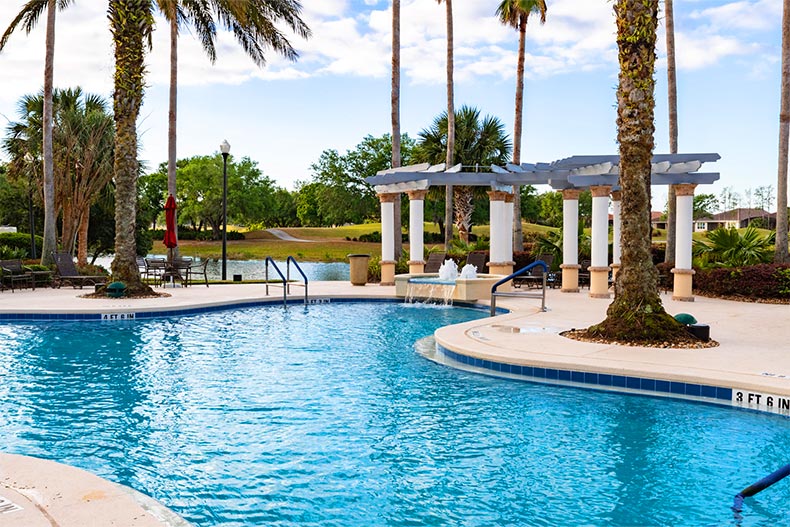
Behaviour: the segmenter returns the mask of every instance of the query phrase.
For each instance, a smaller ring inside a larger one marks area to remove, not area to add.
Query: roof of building
[[[728,211],[718,213],[708,217],[701,218],[695,221],[708,222],[719,222],[738,221],[761,217],[775,217],[775,213],[769,213],[763,209],[755,208],[739,208]]]

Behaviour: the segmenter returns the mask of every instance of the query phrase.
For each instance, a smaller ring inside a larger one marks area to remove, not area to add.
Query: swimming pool
[[[351,303],[230,310],[194,316],[124,322],[51,322],[0,324],[0,442],[4,451],[53,459],[74,465],[135,488],[158,499],[197,525],[351,526],[476,525],[735,525],[730,507],[734,493],[787,462],[790,419],[681,401],[548,386],[485,377],[436,365],[415,353],[412,343],[440,326],[486,316],[475,310],[382,303]],[[790,523],[790,486],[784,482],[747,501],[742,525],[777,525]]]

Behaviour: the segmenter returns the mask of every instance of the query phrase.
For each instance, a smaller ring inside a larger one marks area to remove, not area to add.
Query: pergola
[[[517,185],[549,185],[563,195],[563,237],[562,292],[578,292],[578,198],[582,190],[590,188],[593,197],[590,281],[590,297],[609,298],[608,275],[610,269],[616,274],[620,264],[620,218],[619,155],[581,155],[544,163],[484,167],[487,171],[463,171],[470,167],[422,164],[384,170],[365,180],[375,188],[381,202],[382,230],[382,285],[393,285],[395,276],[394,203],[400,193],[407,193],[410,200],[410,273],[421,273],[424,269],[424,199],[430,186],[460,185],[489,187],[491,236],[489,273],[507,275],[513,272],[513,201],[512,186]],[[710,184],[719,179],[719,174],[698,172],[703,164],[717,161],[721,157],[714,153],[660,154],[652,156],[651,185],[674,185],[677,198],[676,244],[673,299],[692,301],[692,246],[694,189],[700,184]],[[614,246],[612,262],[608,262],[608,213],[611,197],[614,221]]]

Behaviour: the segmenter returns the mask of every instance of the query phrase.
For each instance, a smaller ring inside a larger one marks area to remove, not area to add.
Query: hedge
[[[22,258],[30,258],[30,233],[0,233],[0,246],[4,246],[14,250],[24,250],[26,255]],[[37,251],[37,255],[40,256],[41,254],[43,243],[43,238],[40,236],[35,236],[35,240]]]
[[[700,293],[715,296],[728,296],[743,297],[753,299],[790,299],[790,265],[784,264],[760,264],[739,268],[715,268],[701,270],[697,269],[694,279],[694,289]]]
[[[179,230],[178,235],[179,240],[184,240],[213,241],[213,235],[212,231],[197,231],[185,229],[186,230]],[[242,233],[237,231],[227,231],[227,239],[233,241],[244,240],[246,236]],[[149,230],[154,240],[163,240],[165,231],[163,229]]]

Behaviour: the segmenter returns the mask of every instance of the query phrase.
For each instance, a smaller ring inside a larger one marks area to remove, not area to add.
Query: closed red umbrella
[[[164,207],[166,218],[166,228],[163,242],[166,247],[170,249],[177,247],[176,226],[176,205],[175,198],[170,194]]]

